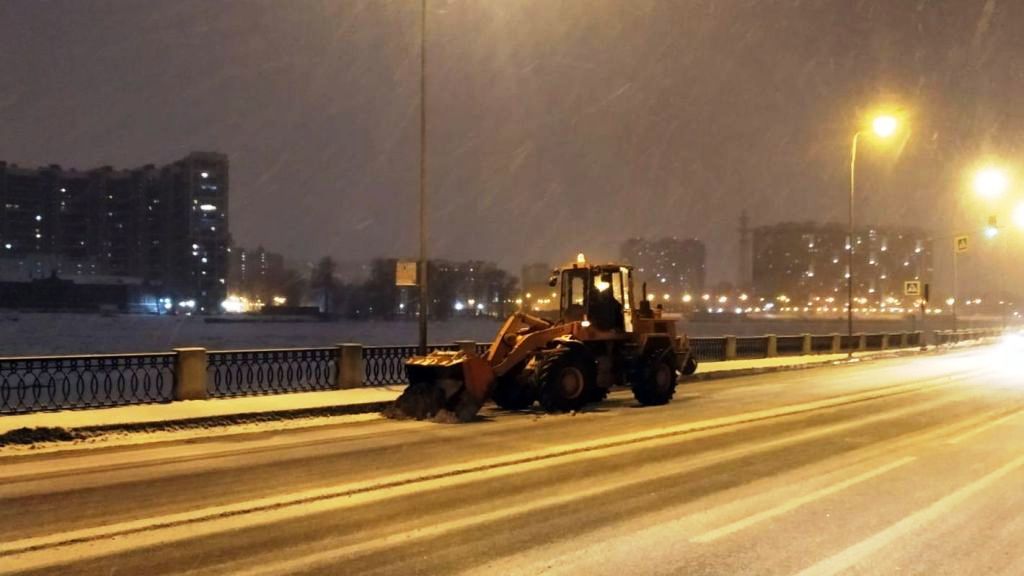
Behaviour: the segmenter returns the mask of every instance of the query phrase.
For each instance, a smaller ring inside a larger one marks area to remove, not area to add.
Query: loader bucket
[[[434,419],[444,421],[456,421],[465,422],[473,419],[485,401],[489,398],[495,377],[490,365],[482,358],[462,352],[436,351],[426,356],[410,358],[405,365],[409,385],[392,407],[385,411],[386,416],[394,418]]]

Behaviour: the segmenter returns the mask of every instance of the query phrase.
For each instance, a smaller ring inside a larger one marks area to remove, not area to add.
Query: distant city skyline
[[[912,221],[941,235],[955,228],[971,229],[988,216],[966,195],[963,174],[984,156],[1012,161],[1024,140],[1024,123],[1011,96],[1024,88],[1024,65],[1013,48],[1024,5],[1004,2],[906,3],[885,0],[747,3],[710,0],[681,4],[652,1],[574,0],[559,3],[525,0],[519,3],[431,2],[428,23],[428,160],[431,254],[441,258],[494,260],[509,271],[531,261],[562,262],[581,252],[612,259],[622,239],[635,236],[700,237],[708,246],[708,283],[735,279],[737,265],[736,219],[745,208],[753,226],[789,221],[843,222],[849,141],[859,116],[876,104],[896,102],[909,112],[908,132],[894,148],[862,147],[856,220],[886,225]],[[115,166],[168,163],[194,149],[219,149],[233,159],[232,220],[236,243],[266,246],[293,259],[313,260],[322,255],[359,259],[416,254],[419,4],[340,1],[213,3],[197,0],[81,1],[7,2],[0,6],[0,63],[9,79],[0,95],[0,158],[22,165]],[[962,264],[963,282],[990,285],[1010,270],[1008,263],[1020,242],[988,248],[979,240]],[[948,253],[936,252],[936,267],[948,274]]]

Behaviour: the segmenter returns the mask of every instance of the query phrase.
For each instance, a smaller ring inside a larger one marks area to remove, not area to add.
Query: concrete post
[[[888,349],[889,345],[889,340],[890,334],[884,332],[881,337],[880,350],[884,350]]]
[[[725,336],[725,356],[724,360],[734,360],[737,355],[736,336]]]
[[[802,346],[801,351],[801,355],[809,355],[813,353],[812,344],[812,335],[807,333],[806,332],[803,336]]]
[[[832,334],[832,347],[831,352],[834,354],[840,353],[842,350],[842,338],[840,334]]]
[[[767,336],[767,340],[766,357],[770,357],[769,358],[778,356],[777,343],[777,335],[769,334]]]
[[[858,335],[857,347],[856,350],[862,351],[866,350],[866,334],[862,333]]]
[[[476,342],[471,340],[456,340],[454,343],[462,352],[468,355],[476,355]]]
[[[177,348],[173,350],[176,354],[173,400],[199,400],[208,398],[207,379],[207,350],[203,348]]]
[[[337,373],[337,388],[342,389],[358,388],[363,386],[364,378],[363,352],[361,344],[355,343],[343,343],[337,345],[338,350]]]

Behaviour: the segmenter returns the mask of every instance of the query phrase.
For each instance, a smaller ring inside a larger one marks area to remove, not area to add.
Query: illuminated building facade
[[[86,283],[90,277],[120,277],[141,279],[167,302],[194,302],[196,310],[215,312],[226,295],[228,239],[228,159],[221,153],[195,152],[176,162],[159,168],[151,165],[125,171],[106,167],[84,171],[65,169],[57,165],[28,169],[0,161],[0,268],[25,281],[53,275]]]
[[[845,306],[847,273],[846,228],[837,224],[785,223],[758,227],[753,230],[753,283],[755,292],[761,297],[776,298],[781,295],[794,302],[819,302],[827,299],[840,307]],[[925,231],[911,227],[871,227],[856,230],[854,236],[854,297],[863,305],[882,307],[903,299],[903,281],[912,280],[930,282],[934,272],[931,240]]]
[[[706,249],[704,243],[696,239],[683,239],[669,237],[655,240],[632,238],[625,241],[621,246],[620,253],[623,260],[634,267],[634,276],[636,283],[636,289],[640,290],[640,283],[646,282],[650,294],[669,294],[674,301],[684,294],[694,294],[702,292],[705,286],[706,266]]]

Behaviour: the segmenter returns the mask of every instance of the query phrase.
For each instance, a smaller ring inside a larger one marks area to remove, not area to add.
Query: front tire
[[[507,374],[497,380],[493,396],[495,402],[501,409],[513,411],[524,410],[531,407],[536,399],[536,395],[527,378],[517,375]]]
[[[698,368],[698,364],[696,360],[692,353],[687,356],[686,362],[685,362],[681,371],[683,375],[688,376],[692,375],[696,372]]]
[[[587,403],[591,398],[591,390],[595,387],[596,375],[596,365],[581,353],[570,348],[558,348],[545,354],[535,373],[536,385],[541,406],[548,412],[563,412],[577,410]]]
[[[678,381],[674,351],[670,349],[659,352],[656,352],[647,357],[641,367],[639,376],[632,386],[633,393],[636,400],[643,405],[663,405],[668,403],[674,395]]]

